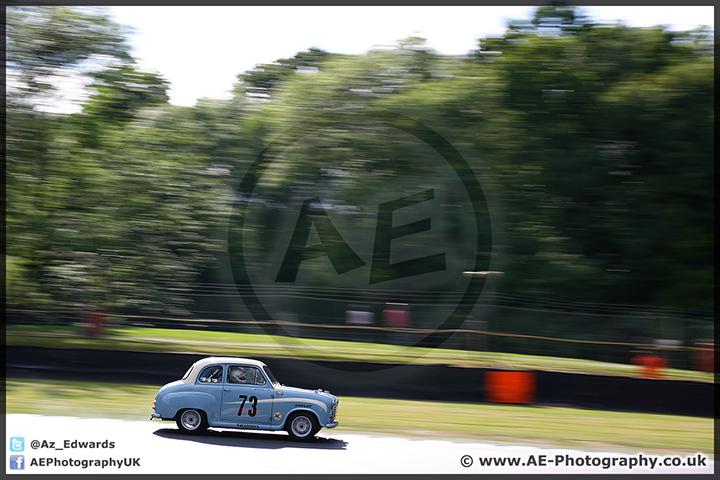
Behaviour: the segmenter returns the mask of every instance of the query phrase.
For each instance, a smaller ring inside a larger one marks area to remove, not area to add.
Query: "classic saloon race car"
[[[198,433],[209,427],[263,430],[286,430],[294,440],[309,440],[323,427],[332,428],[338,426],[337,418],[338,398],[323,390],[311,390],[280,385],[264,362],[250,359],[230,357],[210,357],[195,362],[181,379],[167,384],[160,388],[153,403],[151,419],[174,420],[182,432],[189,433]]]

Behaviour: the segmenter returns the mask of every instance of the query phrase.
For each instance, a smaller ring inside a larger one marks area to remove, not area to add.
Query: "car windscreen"
[[[278,386],[280,385],[278,381],[275,378],[270,370],[267,366],[263,366],[263,369],[273,386]]]

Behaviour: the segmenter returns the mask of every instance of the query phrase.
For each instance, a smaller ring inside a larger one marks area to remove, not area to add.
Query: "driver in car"
[[[242,384],[247,383],[247,378],[246,373],[244,368],[238,367],[231,367],[229,373],[229,383],[235,383]]]

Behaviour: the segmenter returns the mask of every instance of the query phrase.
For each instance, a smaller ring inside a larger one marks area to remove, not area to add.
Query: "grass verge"
[[[618,451],[663,454],[685,454],[702,453],[712,457],[714,453],[714,419],[680,416],[589,410],[553,407],[395,400],[375,398],[341,397],[339,411],[340,431],[473,440],[541,446],[576,448],[586,450]],[[109,383],[6,379],[6,413],[19,413],[149,421],[152,402],[159,386]]]
[[[184,352],[214,355],[302,358],[312,360],[358,361],[395,363],[443,364],[467,367],[560,371],[631,376],[639,375],[637,366],[570,358],[561,358],[493,352],[481,352],[436,348],[405,347],[393,345],[335,340],[321,340],[256,334],[192,330],[122,327],[108,329],[103,336],[91,337],[80,334],[78,328],[22,325],[8,325],[6,329],[6,344],[63,348],[88,348],[161,352]],[[715,381],[712,373],[674,369],[666,369],[665,374],[666,378],[708,382]]]

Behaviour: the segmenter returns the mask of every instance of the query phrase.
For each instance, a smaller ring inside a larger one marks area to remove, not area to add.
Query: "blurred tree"
[[[96,75],[97,82],[89,86],[96,91],[85,105],[83,113],[91,117],[96,117],[100,119],[112,119],[119,123],[125,123],[133,118],[132,114],[141,108],[161,104],[166,104],[168,100],[167,92],[168,82],[157,75],[138,71],[132,65],[123,65],[106,69]]]
[[[181,315],[189,315],[189,294],[202,271],[215,263],[213,254],[224,247],[223,239],[213,231],[225,216],[230,194],[223,187],[223,169],[213,169],[214,161],[204,152],[212,148],[212,138],[203,137],[204,125],[198,122],[192,108],[162,106],[145,108],[122,130],[107,132],[102,145],[100,163],[103,170],[94,185],[95,189],[83,192],[82,201],[92,204],[92,234],[87,242],[74,241],[71,248],[93,254],[91,265],[85,264],[85,268],[93,268],[97,276],[95,298],[102,298],[120,311],[139,311]]]
[[[388,278],[396,279],[396,291],[431,289],[438,293],[453,292],[462,281],[460,261],[466,261],[468,248],[473,259],[472,238],[465,239],[452,235],[469,227],[460,207],[462,186],[448,164],[442,172],[437,167],[445,162],[432,148],[433,139],[418,138],[401,129],[403,122],[390,114],[394,111],[408,111],[410,120],[431,120],[436,110],[423,111],[427,103],[439,100],[434,93],[448,94],[452,89],[434,90],[442,79],[461,63],[455,59],[444,59],[427,48],[422,39],[409,38],[391,50],[374,50],[363,56],[335,56],[327,58],[318,73],[293,75],[274,88],[271,101],[257,108],[252,117],[261,119],[269,145],[263,152],[265,163],[255,171],[259,182],[242,224],[243,243],[234,244],[234,252],[243,252],[252,282],[257,285],[274,282],[289,245],[278,245],[278,240],[289,239],[291,233],[284,226],[295,226],[300,205],[306,210],[305,225],[309,222],[325,244],[331,239],[350,246],[353,254],[335,256],[330,267],[324,258],[302,262],[297,283],[307,288],[339,285],[360,291],[370,289],[369,279],[377,242],[377,209],[379,204],[417,193],[432,191],[427,200],[415,202],[411,210],[423,218],[433,218],[436,223],[426,235],[415,233],[416,245],[403,251],[411,259],[428,258],[428,251],[444,253],[449,242],[459,251],[447,251],[447,264],[451,266],[429,284],[411,276],[400,279],[388,271]],[[335,311],[338,302],[295,300],[283,307],[312,321],[325,317],[340,318]],[[441,308],[434,304],[418,315],[418,324],[432,325],[431,308]],[[371,288],[392,290],[394,286],[384,283]],[[420,85],[430,89],[422,96]],[[231,230],[231,241],[240,239]],[[452,208],[445,205],[452,199]]]
[[[59,78],[97,74],[97,65],[122,64],[130,59],[121,29],[104,15],[92,11],[61,7],[8,7],[6,11],[7,77],[6,167],[8,291],[24,295],[8,297],[9,303],[48,307],[51,296],[44,283],[44,274],[54,239],[47,227],[68,207],[68,194],[71,190],[72,173],[67,167],[74,162],[66,157],[69,142],[57,140],[66,129],[63,117],[42,113],[45,107],[54,103],[58,97],[46,93],[55,91]]]
[[[102,70],[104,65],[131,61],[129,47],[125,40],[125,31],[105,14],[92,9],[54,6],[25,6],[21,7],[8,7],[6,11],[7,19],[6,32],[8,73],[15,82],[14,87],[20,90],[20,96],[27,101],[42,91],[56,88],[52,78],[73,73],[91,76]]]
[[[502,234],[494,252],[502,252],[503,293],[602,303],[696,307],[703,311],[713,306],[708,274],[713,268],[701,265],[701,258],[712,258],[710,233],[703,225],[712,226],[711,210],[701,214],[679,200],[663,214],[664,221],[642,221],[644,212],[657,207],[656,201],[672,191],[661,181],[676,177],[632,166],[639,151],[649,148],[657,134],[664,137],[652,151],[683,176],[708,170],[712,141],[705,124],[694,132],[704,139],[683,151],[694,158],[688,164],[669,157],[669,152],[686,141],[676,125],[692,125],[691,118],[707,118],[712,108],[712,94],[706,87],[691,88],[687,102],[675,101],[682,90],[666,81],[671,70],[680,84],[693,77],[693,86],[713,79],[702,66],[711,58],[698,36],[674,34],[662,30],[595,25],[574,10],[544,9],[524,31],[509,31],[502,39],[485,39],[475,62],[465,62],[436,55],[412,38],[400,43],[397,49],[327,59],[318,74],[289,76],[274,87],[273,100],[252,116],[279,153],[293,146],[292,154],[274,158],[276,165],[265,178],[264,193],[278,202],[304,192],[342,198],[358,206],[384,187],[403,192],[405,178],[426,175],[438,166],[419,163],[411,142],[398,136],[381,121],[386,110],[402,111],[429,124],[448,127],[457,145],[481,151],[483,161],[473,165],[476,174],[486,172],[481,183],[497,193],[496,208]],[[712,189],[699,174],[689,183],[696,206],[712,198]],[[257,236],[252,248],[268,249],[279,230],[249,227]],[[354,235],[360,257],[370,258],[362,245],[373,245],[370,236]],[[674,224],[675,246],[665,245],[658,234]],[[553,18],[570,29],[559,34],[541,29]],[[685,271],[670,281],[657,275],[661,264],[666,271]],[[291,132],[309,132],[314,134],[299,145]],[[630,84],[648,95],[620,95]],[[678,118],[677,122],[645,122],[636,115],[647,115],[648,119]],[[356,226],[372,220],[367,216],[353,215]],[[679,246],[696,234],[691,251]],[[619,130],[625,123],[641,133]],[[447,230],[463,231],[460,223]],[[362,286],[360,278],[346,284]],[[650,195],[649,182],[658,193]],[[677,74],[688,67],[688,75]]]
[[[243,73],[230,101],[203,101],[191,109],[167,105],[167,82],[157,75],[140,71],[129,56],[122,29],[97,10],[62,7],[12,7],[8,9],[7,244],[8,301],[12,305],[85,307],[99,305],[124,310],[189,314],[188,294],[201,279],[209,278],[225,246],[225,225],[232,201],[256,203],[243,228],[243,250],[254,257],[253,281],[273,281],[278,273],[265,267],[287,250],[272,247],[286,225],[296,225],[281,205],[319,197],[324,213],[307,208],[308,218],[329,218],[364,265],[340,276],[318,264],[304,263],[298,274],[309,284],[364,289],[372,262],[378,204],[416,193],[419,177],[434,199],[417,203],[416,218],[441,218],[432,235],[421,238],[426,247],[458,246],[446,255],[447,265],[459,266],[466,249],[474,250],[462,187],[433,155],[434,129],[460,150],[480,153],[460,175],[475,175],[490,194],[497,242],[480,253],[501,260],[498,287],[503,294],[598,303],[621,303],[712,311],[713,234],[713,52],[707,31],[683,32],[595,24],[576,8],[559,4],[539,8],[531,20],[512,23],[503,37],[482,39],[481,48],[464,58],[439,55],[418,38],[405,39],[392,49],[373,50],[363,55],[335,55],[314,48]],[[87,77],[91,92],[77,114],[50,114],[58,74],[67,78]],[[387,121],[389,112],[400,112],[429,127],[420,138]],[[234,189],[252,168],[259,179],[255,197],[236,197]],[[338,319],[342,314],[310,300],[296,303],[298,310]],[[456,287],[449,275],[430,287],[440,294]],[[397,283],[397,291],[428,286],[410,279]],[[528,328],[539,316],[517,316],[517,328]],[[325,228],[329,223],[317,220],[312,228]],[[422,255],[408,246],[409,259]]]
[[[654,304],[670,304],[687,309],[711,310],[713,305],[714,245],[714,187],[712,175],[714,160],[714,99],[713,60],[708,57],[677,62],[643,79],[621,82],[601,99],[602,113],[607,120],[604,126],[608,141],[603,147],[602,156],[617,166],[609,174],[621,179],[610,191],[615,203],[618,218],[613,232],[596,232],[606,246],[626,268],[632,271],[626,284],[637,295],[642,293]]]
[[[286,80],[294,73],[299,71],[310,72],[316,71],[329,54],[321,49],[314,47],[305,52],[300,52],[292,58],[278,60],[270,64],[261,64],[246,72],[242,73],[238,76],[243,93],[257,96],[268,95],[279,84]]]
[[[137,71],[133,65],[128,64],[108,68],[96,74],[96,82],[89,86],[94,92],[83,105],[82,114],[72,116],[78,128],[78,137],[85,148],[96,148],[100,146],[108,130],[121,129],[132,120],[141,109],[168,103],[167,90],[169,86],[167,81],[154,74]]]
[[[579,30],[593,26],[589,24],[589,18],[575,6],[571,6],[564,2],[550,2],[552,4],[538,7],[531,22],[540,32],[557,34],[561,35],[576,34]]]
[[[573,35],[547,35],[541,29],[546,17],[565,18],[550,6],[539,10],[531,28],[511,30],[502,39],[485,39],[477,57],[485,59],[484,50],[502,51],[493,63],[477,63],[500,73],[505,88],[504,111],[492,118],[491,124],[503,118],[516,132],[513,147],[501,139],[482,143],[502,181],[507,233],[508,273],[501,282],[512,291],[578,298],[588,301],[712,308],[710,269],[699,260],[712,258],[711,243],[712,211],[696,209],[713,196],[706,172],[711,171],[712,143],[710,114],[713,104],[707,52],[698,41],[679,40],[689,36],[657,29],[633,29],[618,25],[576,29]],[[671,223],[678,240],[671,248],[666,241],[665,233]],[[659,271],[675,272],[671,281]],[[672,157],[679,148],[684,159]]]
[[[156,75],[137,71],[126,51],[119,27],[103,16],[81,9],[44,7],[28,9],[11,9],[8,31],[11,64],[21,85],[12,91],[8,111],[8,217],[8,304],[15,306],[66,307],[80,310],[95,306],[124,310],[187,314],[187,295],[201,271],[213,262],[221,241],[217,232],[212,232],[227,207],[228,192],[221,187],[214,158],[206,153],[218,148],[211,142],[221,134],[205,135],[209,126],[201,122],[203,115],[220,119],[225,114],[212,108],[182,109],[167,106],[167,82]],[[33,98],[48,76],[59,69],[78,69],[95,79],[94,91],[78,114],[47,114]],[[102,53],[100,64],[91,68],[84,62]]]

